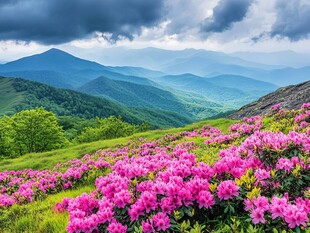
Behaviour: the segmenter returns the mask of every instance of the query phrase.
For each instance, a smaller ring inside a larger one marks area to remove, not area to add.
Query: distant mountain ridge
[[[193,119],[200,119],[200,115],[206,117],[210,115],[206,112],[214,113],[218,112],[216,109],[224,107],[217,103],[208,102],[204,100],[204,106],[200,103],[194,103],[183,98],[183,96],[178,96],[166,90],[161,89],[154,86],[138,84],[119,80],[114,80],[104,77],[100,77],[94,80],[93,80],[79,88],[76,90],[92,95],[111,99],[127,106],[143,107],[174,111]]]
[[[42,53],[22,58],[15,61],[9,62],[0,66],[0,74],[4,76],[19,77],[40,82],[58,87],[66,88],[70,87],[75,88],[84,84],[91,80],[103,75],[107,75],[111,78],[132,80],[133,82],[138,79],[142,80],[142,77],[137,77],[135,76],[152,77],[156,77],[162,75],[162,73],[157,71],[149,70],[139,67],[108,67],[92,61],[90,61],[76,57],[68,53],[58,49],[51,49]],[[48,78],[50,75],[53,71],[53,77]],[[146,81],[144,77],[145,83]]]
[[[250,92],[250,93],[258,96],[261,95],[267,94],[268,92],[276,90],[278,86],[271,83],[258,80],[238,75],[221,75],[210,78],[208,78],[207,81],[212,83],[218,85],[229,88],[235,88],[243,90],[245,92]]]
[[[151,79],[165,86],[169,86],[176,89],[184,91],[197,93],[224,105],[226,104],[231,106],[240,107],[249,102],[253,101],[261,96],[277,89],[277,86],[270,83],[260,81],[241,76],[231,75],[224,75],[218,76],[211,78],[205,78],[191,74],[184,74],[180,75],[169,75],[158,78]],[[255,90],[253,93],[253,88]]]
[[[262,97],[256,101],[246,105],[241,108],[237,111],[229,115],[228,118],[239,119],[245,117],[249,117],[251,116],[264,114],[268,112],[272,106],[276,104],[280,104],[284,108],[290,110],[295,109],[299,109],[303,103],[310,102],[310,80],[296,85],[292,85],[280,88],[274,92],[273,92]]]
[[[309,73],[306,67],[310,67],[310,55],[287,51],[268,53],[242,52],[229,54],[227,53],[197,49],[171,50],[167,50],[155,48],[132,49],[116,48],[102,50],[102,55],[100,59],[103,62],[110,62],[110,64],[118,63],[124,65],[137,65],[162,71],[171,75],[178,75],[186,73],[191,73],[198,76],[207,77],[222,75],[240,75],[255,79],[272,83],[279,86],[284,86],[309,80]]]

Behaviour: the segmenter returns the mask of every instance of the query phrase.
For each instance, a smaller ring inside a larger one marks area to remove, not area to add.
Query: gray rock
[[[262,97],[257,101],[244,106],[234,113],[230,114],[227,118],[236,119],[240,119],[244,117],[250,117],[255,115],[259,115],[266,114],[273,105],[280,104],[282,108],[289,110],[295,110],[300,109],[301,105],[304,103],[310,102],[310,81],[307,82],[280,88],[276,91]]]

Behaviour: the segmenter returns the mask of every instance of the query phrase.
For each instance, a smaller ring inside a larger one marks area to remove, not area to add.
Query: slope
[[[310,81],[306,82],[281,88],[269,94],[262,97],[257,101],[244,106],[236,112],[227,117],[233,119],[238,119],[251,116],[263,114],[267,113],[269,111],[270,107],[276,104],[281,104],[282,107],[289,110],[294,109],[299,109],[302,104],[305,103],[310,102]]]
[[[147,122],[153,127],[167,127],[183,125],[191,121],[189,119],[172,112],[153,111],[148,109],[141,108],[138,112],[136,108],[129,108],[107,99],[96,97],[70,90],[59,89],[43,84],[17,78],[12,79],[8,78],[0,78],[0,88],[2,96],[1,101],[0,115],[14,113],[24,109],[31,109],[36,107],[43,106],[46,110],[54,112],[59,116],[73,116],[86,118],[101,117],[107,117],[113,115],[122,117],[125,121],[138,124],[138,123]],[[161,117],[166,114],[166,118]]]
[[[222,106],[218,104],[214,103],[210,101],[209,102],[205,101],[204,104],[193,103],[193,97],[187,101],[183,98],[175,95],[168,91],[157,88],[157,87],[121,81],[113,80],[109,79],[105,77],[100,77],[96,79],[91,81],[83,86],[77,90],[85,93],[106,98],[109,98],[123,104],[127,106],[142,107],[152,108],[173,111],[186,116],[196,119],[200,117],[204,118],[210,115],[212,107],[216,107],[221,108]],[[209,112],[209,115],[204,113]]]
[[[0,91],[1,95],[0,102],[0,112],[8,114],[13,114],[15,111],[15,107],[19,105],[24,101],[25,97],[23,94],[23,92],[17,92],[13,86],[12,83],[13,85],[14,80],[0,77]]]

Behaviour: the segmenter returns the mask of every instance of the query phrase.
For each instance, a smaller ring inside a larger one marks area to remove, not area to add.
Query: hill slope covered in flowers
[[[285,232],[309,232],[310,202],[310,103],[303,105],[301,109],[296,111],[285,111],[278,105],[272,107],[268,116],[245,118],[238,123],[231,125],[227,134],[208,124],[199,129],[166,135],[159,139],[151,141],[145,138],[135,139],[117,147],[98,151],[92,155],[85,155],[81,160],[75,159],[65,163],[58,164],[53,168],[44,171],[28,169],[24,170],[0,172],[0,229],[4,232],[34,232],[31,226],[36,219],[30,219],[22,215],[38,211],[46,217],[36,232],[108,232],[112,233],[131,232]],[[47,207],[51,199],[59,201],[56,205]],[[65,220],[66,230],[62,225]]]

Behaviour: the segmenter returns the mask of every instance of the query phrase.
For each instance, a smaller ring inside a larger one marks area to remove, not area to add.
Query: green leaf
[[[275,228],[273,228],[273,233],[279,233],[277,229]]]
[[[231,205],[229,206],[230,210],[230,213],[234,214],[235,212],[235,210],[233,206]]]

